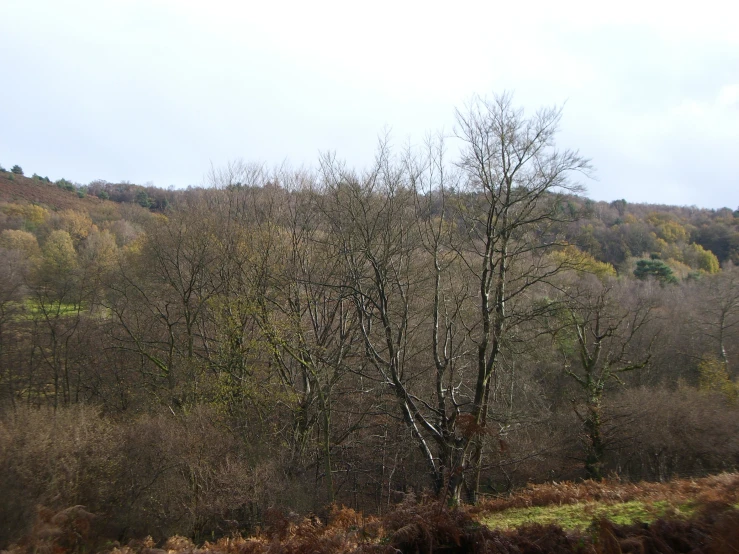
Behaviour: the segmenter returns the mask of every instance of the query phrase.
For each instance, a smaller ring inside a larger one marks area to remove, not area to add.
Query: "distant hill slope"
[[[562,209],[573,215],[579,214],[565,231],[565,239],[600,262],[610,263],[620,273],[632,274],[636,260],[640,258],[660,258],[684,279],[701,269],[710,273],[719,271],[719,264],[730,262],[739,266],[739,211],[726,208],[715,210],[693,207],[629,203],[623,199],[610,202],[596,201],[573,195],[564,199]],[[149,185],[138,185],[126,182],[112,183],[100,179],[83,186],[62,179],[54,183],[37,176],[30,178],[0,170],[0,203],[26,203],[39,205],[53,211],[73,210],[88,214],[95,223],[120,219],[136,221],[151,213],[166,213],[204,194],[205,188],[164,189]],[[266,176],[264,182],[254,188],[267,190],[274,185]],[[235,190],[250,188],[236,184],[228,186]]]
[[[52,210],[59,210],[72,209],[84,212],[93,211],[105,204],[115,205],[115,203],[103,200],[94,196],[87,195],[81,198],[75,190],[66,190],[53,183],[6,172],[0,172],[0,202],[17,203],[30,203],[40,205]]]

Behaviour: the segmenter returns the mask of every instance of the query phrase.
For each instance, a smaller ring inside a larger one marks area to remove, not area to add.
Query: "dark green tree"
[[[11,169],[11,171],[13,174],[22,175],[24,174],[22,168],[18,165],[14,165]]]
[[[671,268],[664,262],[658,259],[642,259],[637,261],[636,268],[634,271],[634,275],[640,280],[644,280],[651,276],[658,280],[662,284],[676,284],[678,281]]]
[[[626,211],[627,201],[623,199],[619,200],[614,200],[610,205],[615,208],[618,212],[620,217],[623,217]]]
[[[141,190],[137,192],[135,199],[137,204],[145,208],[149,208],[152,206],[152,202],[148,194],[145,190]]]

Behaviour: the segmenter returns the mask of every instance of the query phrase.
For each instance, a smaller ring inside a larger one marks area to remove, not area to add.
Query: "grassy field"
[[[570,505],[524,508],[515,508],[480,518],[481,522],[492,529],[511,530],[526,524],[539,524],[544,525],[555,524],[566,530],[582,530],[590,526],[595,520],[606,519],[620,525],[627,525],[638,522],[651,522],[662,517],[687,518],[695,513],[695,505],[691,503],[674,505],[667,501],[648,502],[638,501],[630,501],[621,503],[609,504],[594,502]]]
[[[94,312],[90,313],[88,305],[84,303],[80,305],[69,303],[50,302],[43,306],[36,299],[27,299],[22,302],[11,302],[7,304],[8,309],[14,321],[26,321],[43,320],[47,318],[52,319],[72,317],[79,315],[90,318],[103,319],[107,319],[111,317],[111,313],[109,309],[97,308]]]
[[[510,530],[529,524],[549,525],[554,524],[566,530],[584,530],[603,518],[619,525],[629,525],[640,522],[649,523],[661,518],[684,520],[691,518],[701,506],[713,503],[723,503],[739,509],[739,477],[735,474],[722,474],[701,479],[675,480],[665,483],[624,483],[617,481],[570,483],[558,483],[534,485],[507,497],[491,498],[472,510],[480,522],[491,529]]]
[[[26,299],[23,305],[23,313],[27,319],[34,319],[43,318],[47,313],[52,317],[61,317],[74,315],[79,311],[79,307],[74,304],[68,303],[56,303],[58,302],[49,303],[45,306],[41,306],[39,302],[33,299]]]

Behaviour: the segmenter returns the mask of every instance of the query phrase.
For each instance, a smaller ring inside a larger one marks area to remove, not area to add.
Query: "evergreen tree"
[[[634,275],[639,279],[644,280],[651,276],[655,278],[663,284],[676,284],[678,281],[671,268],[664,262],[658,259],[642,259],[637,261],[636,268],[634,271]]]

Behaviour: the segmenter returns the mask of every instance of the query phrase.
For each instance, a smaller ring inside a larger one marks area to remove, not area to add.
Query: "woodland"
[[[314,170],[237,162],[211,172],[206,185],[179,190],[97,180],[86,185],[0,168],[0,533],[3,549],[31,530],[42,506],[54,512],[78,505],[105,518],[106,536],[123,539],[183,535],[197,542],[265,527],[276,512],[325,515],[333,504],[381,517],[412,496],[438,499],[446,505],[478,504],[531,483],[610,479],[658,481],[733,471],[739,464],[739,268],[739,210],[592,201],[582,194],[593,169],[583,154],[556,147],[560,109],[524,113],[505,95],[477,100],[458,113],[454,137],[431,136],[421,147],[398,149],[382,138],[369,168],[351,169],[334,154],[323,154]]]

